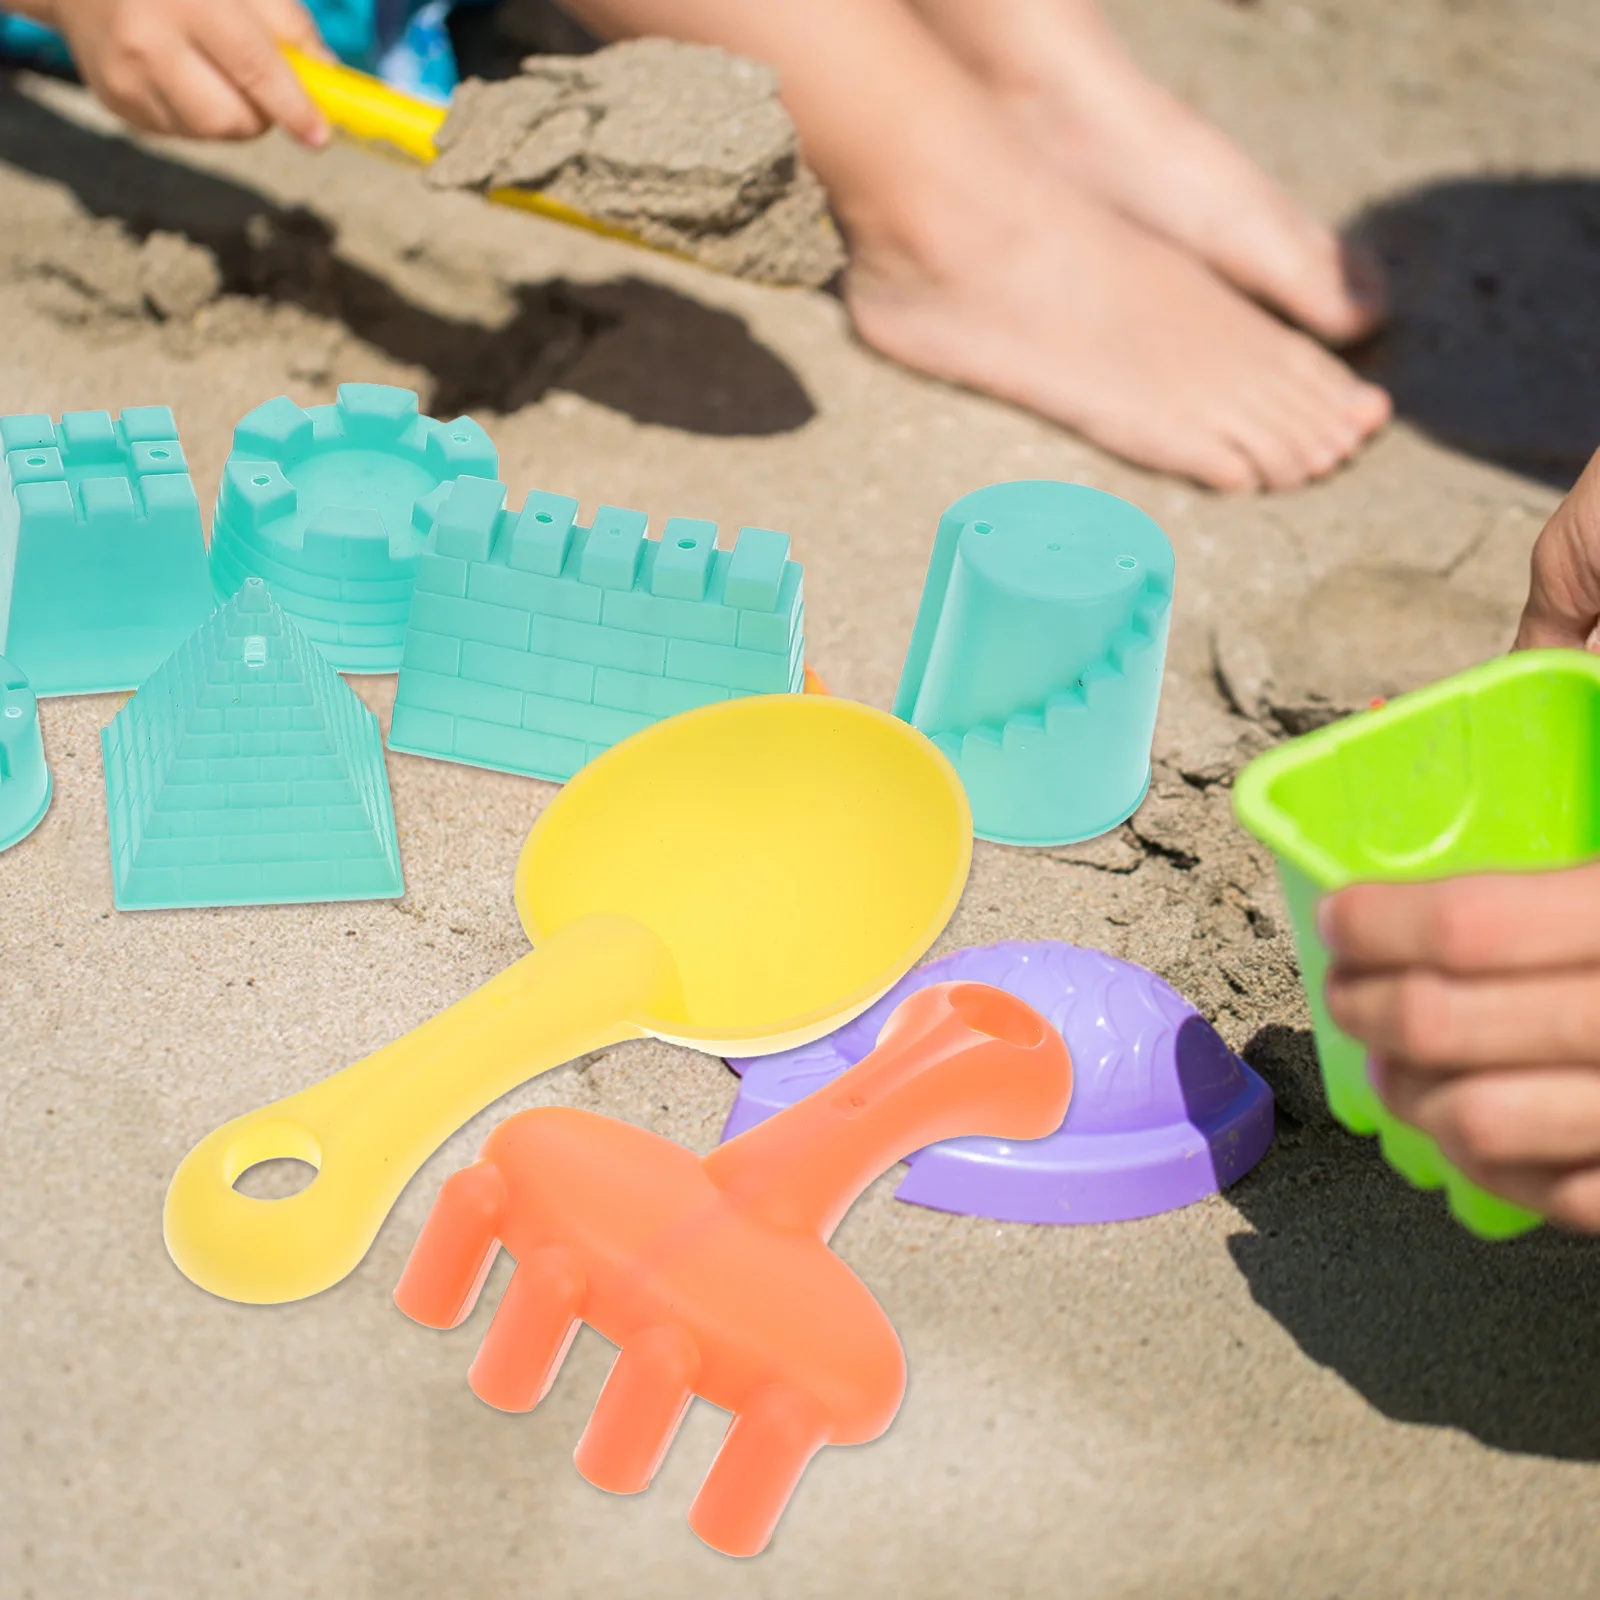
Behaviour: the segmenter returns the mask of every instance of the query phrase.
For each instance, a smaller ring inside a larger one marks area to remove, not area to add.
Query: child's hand
[[[277,48],[288,43],[318,55],[327,55],[313,22],[298,0],[34,0],[20,7],[63,34],[86,83],[107,106],[130,123],[147,131],[209,139],[250,139],[277,123],[304,144],[320,148],[330,136],[327,125]]]
[[[1598,451],[1581,478],[1540,534],[1533,551],[1531,587],[1516,639],[1516,648],[1559,647],[1585,648],[1600,624],[1600,455]]]
[[[1335,959],[1325,991],[1334,1022],[1366,1044],[1372,1054],[1374,1085],[1395,1115],[1433,1136],[1446,1156],[1482,1187],[1571,1226],[1600,1232],[1600,870],[1600,864],[1558,872],[1465,878],[1421,884],[1364,884],[1343,890],[1323,901],[1318,922]]]

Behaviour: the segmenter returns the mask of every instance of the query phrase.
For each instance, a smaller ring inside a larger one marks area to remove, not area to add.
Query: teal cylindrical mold
[[[1018,845],[1058,845],[1095,837],[1128,818],[1145,796],[1171,609],[1175,558],[1168,538],[1149,516],[1117,497],[1075,484],[1022,480],[981,489],[958,500],[941,518],[918,615],[895,703],[895,713],[931,737],[954,763],[968,792],[978,837]]]
[[[4,658],[0,658],[0,851],[10,847],[31,833],[43,818],[49,806],[52,785],[45,760],[36,699],[23,673]]]
[[[343,384],[335,404],[303,409],[283,396],[259,406],[238,424],[219,492],[210,549],[211,576],[219,603],[230,599],[250,576],[264,580],[279,606],[340,671],[386,672],[398,670],[420,557],[434,546],[434,510],[450,484],[460,477],[497,478],[497,452],[482,427],[467,417],[444,423],[419,414],[415,392],[385,385]]]

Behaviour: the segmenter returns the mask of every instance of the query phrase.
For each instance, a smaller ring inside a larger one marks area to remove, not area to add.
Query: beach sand
[[[610,1355],[587,1331],[537,1413],[502,1416],[472,1398],[465,1374],[507,1271],[500,1262],[473,1319],[450,1335],[418,1329],[390,1294],[438,1185],[510,1109],[582,1104],[709,1149],[736,1091],[722,1063],[659,1044],[631,1044],[549,1074],[478,1117],[428,1162],[351,1278],[308,1302],[262,1310],[213,1300],[180,1277],[161,1244],[161,1197],[182,1153],[223,1119],[318,1080],[463,996],[525,949],[509,894],[516,851],[549,786],[399,755],[388,759],[409,892],[397,903],[124,915],[112,910],[98,735],[122,697],[47,701],[42,715],[56,798],[38,833],[0,858],[0,1596],[37,1600],[238,1595],[696,1600],[725,1596],[1573,1597],[1600,1592],[1600,1245],[1544,1230],[1509,1245],[1478,1244],[1327,1117],[1271,863],[1230,822],[1227,780],[1248,755],[1283,735],[1506,648],[1525,586],[1529,544],[1600,432],[1600,44],[1588,0],[1121,3],[1114,8],[1144,58],[1331,218],[1358,219],[1395,265],[1399,323],[1363,361],[1394,388],[1401,420],[1335,480],[1295,495],[1226,500],[1119,465],[1043,422],[907,374],[858,347],[834,298],[746,284],[447,192],[362,150],[208,149],[129,141],[78,92],[30,78],[0,85],[0,413],[171,403],[208,505],[238,417],[272,394],[325,403],[343,379],[410,384],[439,416],[470,409],[494,435],[515,504],[531,486],[644,510],[787,529],[806,568],[808,658],[838,694],[890,703],[940,509],[979,484],[1028,476],[1079,480],[1129,497],[1163,524],[1178,551],[1177,596],[1153,795],[1127,828],[1085,847],[1031,853],[984,845],[939,952],[999,938],[1074,939],[1150,965],[1198,1003],[1279,1093],[1277,1147],[1227,1196],[1143,1223],[1046,1229],[955,1218],[900,1203],[880,1180],[834,1240],[895,1321],[910,1364],[905,1406],[883,1440],[816,1458],[765,1556],[739,1564],[706,1551],[683,1520],[724,1419],[697,1405],[650,1492],[622,1501],[588,1487],[570,1460]],[[393,679],[354,680],[385,718]]]

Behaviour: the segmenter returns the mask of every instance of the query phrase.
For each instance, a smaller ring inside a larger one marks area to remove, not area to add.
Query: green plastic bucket
[[[1236,815],[1275,855],[1291,917],[1329,1106],[1345,1128],[1378,1137],[1385,1161],[1414,1185],[1445,1189],[1452,1213],[1471,1231],[1485,1238],[1509,1238],[1539,1224],[1539,1215],[1489,1195],[1452,1167],[1429,1138],[1394,1118],[1380,1102],[1367,1077],[1364,1049],[1329,1020],[1322,993],[1330,956],[1317,934],[1313,913],[1320,895],[1356,881],[1409,881],[1484,872],[1552,869],[1582,864],[1600,853],[1600,660],[1579,651],[1536,651],[1502,658],[1295,740],[1258,757],[1239,777],[1234,793]]]

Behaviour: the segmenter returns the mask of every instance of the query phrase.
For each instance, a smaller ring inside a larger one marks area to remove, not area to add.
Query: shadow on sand
[[[1390,388],[1399,414],[1445,444],[1565,489],[1600,443],[1600,180],[1584,177],[1483,177],[1434,183],[1375,204],[1354,222],[1353,231],[1379,249],[1391,273],[1394,318],[1390,328],[1357,357],[1361,369]]]
[[[451,10],[446,21],[460,76],[504,80],[518,74],[522,60],[531,55],[573,55],[590,53],[602,46],[602,41],[571,18],[550,0],[499,0],[495,5],[460,5]]]
[[[1229,1239],[1230,1250],[1257,1303],[1278,1321],[1310,1358],[1334,1370],[1393,1421],[1457,1428],[1497,1449],[1569,1460],[1600,1461],[1600,1242],[1543,1228],[1512,1242],[1479,1242],[1450,1218],[1440,1195],[1416,1192],[1381,1162],[1375,1141],[1348,1135],[1308,1095],[1315,1066],[1310,1033],[1277,1027],[1263,1030],[1244,1053],[1280,1094],[1279,1144],[1266,1160],[1227,1194],[1255,1230]]]
[[[512,285],[514,312],[498,326],[447,316],[409,300],[389,281],[340,255],[334,226],[309,208],[285,207],[246,185],[169,160],[116,137],[87,130],[19,92],[0,74],[0,161],[67,187],[91,216],[118,220],[136,240],[158,229],[184,234],[216,254],[227,291],[289,303],[344,324],[353,335],[429,375],[424,405],[442,415],[475,409],[505,413],[534,402],[554,386],[582,395],[642,421],[715,437],[764,436],[793,431],[810,420],[815,410],[799,379],[778,355],[755,339],[742,319],[659,284],[630,276],[595,285],[559,279]]]

